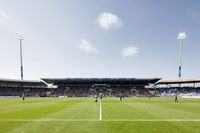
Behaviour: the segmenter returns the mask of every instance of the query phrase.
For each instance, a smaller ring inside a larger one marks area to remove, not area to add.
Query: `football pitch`
[[[70,133],[126,133],[132,132],[141,133],[145,132],[150,133],[160,132],[165,133],[194,133],[200,133],[200,99],[179,99],[179,103],[174,103],[174,98],[126,98],[122,101],[117,98],[104,98],[96,104],[95,103],[93,98],[28,98],[24,101],[18,98],[2,98],[0,101],[0,132],[5,133],[61,133],[65,132]]]

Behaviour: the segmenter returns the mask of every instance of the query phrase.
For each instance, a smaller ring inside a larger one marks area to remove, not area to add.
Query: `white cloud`
[[[123,49],[122,50],[121,52],[124,57],[133,56],[138,54],[138,52],[139,52],[137,47],[131,47]]]
[[[82,39],[80,46],[79,44],[79,49],[80,49],[88,53],[95,52],[93,53],[97,53],[100,51],[98,49],[93,46],[91,46],[93,45],[86,40],[87,39]]]
[[[122,23],[120,19],[115,15],[111,13],[107,12],[102,12],[104,13],[99,14],[97,21],[98,25],[102,28],[106,30],[109,30],[111,28],[116,28],[122,26]]]

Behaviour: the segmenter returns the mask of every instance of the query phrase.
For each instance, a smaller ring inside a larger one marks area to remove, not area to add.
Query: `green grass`
[[[6,99],[0,99],[0,132],[5,133],[53,133],[57,132],[61,133],[65,132],[70,133],[114,133],[116,132],[127,133],[131,132],[142,133],[146,132],[151,133],[159,132],[166,133],[189,133],[200,133],[200,99],[179,99],[180,103],[174,103],[174,99],[170,98],[153,98],[149,99],[145,98],[125,98],[122,102],[117,98],[104,98],[102,101],[102,121],[99,120],[100,110],[100,104],[95,104],[93,98],[68,98],[64,99],[54,98],[27,98],[24,102],[20,99],[10,98]]]

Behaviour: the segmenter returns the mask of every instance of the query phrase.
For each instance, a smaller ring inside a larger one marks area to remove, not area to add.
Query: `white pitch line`
[[[0,122],[86,122],[95,121],[99,121],[96,119],[0,119]]]
[[[99,119],[0,119],[0,122],[97,122],[101,119],[97,120]],[[200,119],[105,119],[101,121],[110,122],[200,122]]]
[[[100,108],[99,119],[101,122],[102,118],[102,108],[101,99],[100,102]]]
[[[200,122],[200,119],[104,119],[103,121],[118,122],[129,122],[127,121],[134,122]]]

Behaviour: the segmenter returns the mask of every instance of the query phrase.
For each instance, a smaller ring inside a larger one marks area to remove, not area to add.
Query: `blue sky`
[[[179,43],[176,36],[180,32],[186,32],[187,37],[184,41],[183,52],[182,78],[200,78],[200,64],[199,60],[200,54],[200,27],[200,0],[100,0],[34,0],[30,1],[24,0],[18,0],[14,1],[8,0],[1,0],[0,3],[0,61],[0,78],[15,78],[20,79],[19,41],[16,38],[16,32],[24,32],[23,51],[24,79],[54,78],[81,77],[97,77],[101,78],[106,77],[116,78],[121,77],[147,78],[160,77],[164,79],[178,79],[178,65]]]

